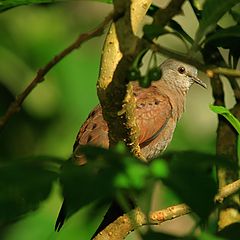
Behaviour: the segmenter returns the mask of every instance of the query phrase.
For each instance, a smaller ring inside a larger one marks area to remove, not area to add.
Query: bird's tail
[[[104,216],[103,220],[92,237],[91,236],[91,240],[95,237],[111,223],[113,222],[119,217],[126,213],[126,211],[124,211],[122,206],[117,202],[119,201],[113,200],[108,210]],[[134,202],[130,199],[129,198],[127,199],[129,208],[131,209],[135,208],[135,206]]]
[[[66,218],[66,212],[67,214],[66,208],[66,204],[64,200],[62,205],[56,221],[55,226],[55,231],[59,232],[63,225]]]

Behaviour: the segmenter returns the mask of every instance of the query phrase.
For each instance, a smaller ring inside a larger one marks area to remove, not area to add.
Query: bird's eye
[[[178,70],[179,73],[182,74],[185,72],[185,68],[183,67],[179,67]]]

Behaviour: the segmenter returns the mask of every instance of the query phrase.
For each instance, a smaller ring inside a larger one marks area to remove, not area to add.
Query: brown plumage
[[[190,65],[171,59],[167,59],[160,67],[162,72],[162,76],[160,80],[152,82],[152,85],[148,88],[141,88],[136,81],[133,83],[134,91],[134,95],[136,99],[136,119],[140,131],[139,142],[142,154],[148,161],[156,157],[164,151],[171,140],[177,123],[184,111],[187,92],[192,84],[196,83],[204,87],[207,87],[202,81],[197,78],[197,69]],[[103,118],[101,106],[97,105],[89,115],[87,119],[80,129],[80,130],[77,136],[72,157],[76,163],[81,164],[87,163],[84,157],[80,152],[79,146],[89,144],[99,146],[105,148],[109,148],[108,132],[108,128],[107,124]],[[62,222],[57,221],[57,229],[60,223],[62,226]],[[99,228],[98,232],[102,230]]]
[[[144,157],[149,160],[157,156],[162,152],[163,152],[171,140],[177,122],[180,118],[184,110],[187,91],[191,85],[195,82],[205,87],[205,86],[197,77],[197,71],[194,67],[172,59],[167,59],[160,67],[162,71],[162,77],[159,81],[153,82],[149,88],[141,88],[136,81],[133,83],[134,91],[134,95],[136,98],[136,119],[140,130],[139,143]],[[75,161],[80,164],[84,163],[86,161],[79,152],[79,146],[88,144],[109,148],[108,132],[108,128],[107,124],[103,118],[101,106],[97,105],[89,115],[87,119],[80,129],[74,146],[73,157]]]

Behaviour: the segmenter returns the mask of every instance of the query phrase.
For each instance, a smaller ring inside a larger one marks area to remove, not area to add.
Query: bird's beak
[[[206,89],[207,89],[207,85],[201,80],[197,77],[190,76],[193,81]]]

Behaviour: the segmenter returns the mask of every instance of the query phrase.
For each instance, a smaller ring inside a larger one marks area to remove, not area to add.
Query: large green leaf
[[[219,45],[226,39],[238,38],[238,42],[240,39],[240,25],[235,25],[237,26],[228,27],[230,28],[221,29],[210,35],[206,38],[205,42],[216,42],[216,40],[219,44]]]
[[[229,50],[229,54],[232,58],[234,63],[230,64],[233,67],[231,68],[236,68],[240,54],[240,44],[239,46],[240,38],[240,25],[236,25],[228,28],[222,29],[219,26],[216,31],[215,33],[209,34],[205,40],[206,43],[216,47],[221,47]]]
[[[240,2],[238,1],[240,0],[206,0],[204,5],[201,19],[199,23],[199,27],[196,34],[195,39],[195,45],[199,44],[199,43],[205,35],[212,31],[216,26],[221,17],[235,5]]]
[[[2,222],[13,220],[19,217],[25,213],[32,210],[36,209],[41,201],[45,200],[48,196],[51,190],[53,181],[57,179],[58,175],[58,171],[61,161],[50,157],[37,157],[16,161],[10,161],[6,163],[1,163],[0,168],[0,226]]]
[[[235,222],[237,223],[234,223],[225,227],[225,228],[218,232],[218,235],[221,237],[223,237],[229,240],[235,240],[239,238],[240,234],[240,224],[239,222]]]
[[[206,219],[214,208],[214,197],[217,191],[217,185],[212,173],[215,157],[215,156],[208,154],[196,152],[179,152],[164,156],[169,159],[169,174],[167,178],[163,179],[163,182],[173,190],[181,199],[184,202],[191,207],[194,212],[198,214],[201,218]]]
[[[191,42],[192,44],[191,39],[181,27],[176,21],[171,21],[169,25],[171,28],[171,30],[164,28],[160,27],[159,25],[149,24],[144,25],[143,30],[144,34],[144,38],[150,39],[151,40],[158,37],[162,35],[169,34],[174,35],[182,41],[185,45],[187,47],[185,40],[185,39],[190,42]]]
[[[210,105],[210,109],[214,112],[218,114],[220,114],[226,118],[232,125],[236,130],[238,133],[239,135],[240,133],[240,123],[239,121],[229,110],[222,106],[218,106]]]
[[[184,39],[185,39],[190,43],[192,44],[193,43],[193,39],[186,33],[182,27],[178,22],[174,20],[170,20],[168,24],[168,26],[175,30],[176,31],[184,37]]]
[[[92,202],[101,201],[106,202],[115,197],[122,190],[141,190],[145,184],[145,179],[148,175],[148,166],[131,156],[122,149],[110,149],[108,150],[92,146],[83,146],[79,151],[84,154],[89,163],[83,166],[77,166],[68,161],[63,167],[61,178],[63,189],[63,194],[68,206],[67,217],[71,216],[75,211]]]
[[[158,25],[150,24],[146,24],[146,26],[145,24],[143,28],[144,36],[144,37],[151,40],[151,39],[159,37],[161,35],[168,33],[168,31]]]

